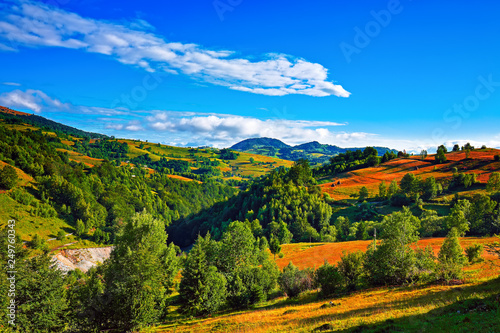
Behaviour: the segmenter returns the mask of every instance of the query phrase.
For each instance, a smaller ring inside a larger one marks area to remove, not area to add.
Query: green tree
[[[344,281],[343,277],[341,273],[337,267],[328,263],[329,262],[325,260],[324,264],[317,269],[315,273],[315,283],[319,286],[320,290],[320,294],[324,297],[333,295],[337,293],[343,289]]]
[[[459,200],[451,210],[449,215],[447,218],[447,225],[449,229],[455,228],[458,233],[460,237],[464,236],[466,232],[470,230],[470,224],[471,204],[469,200],[463,199],[464,200]]]
[[[414,198],[415,196],[419,191],[419,187],[420,181],[414,174],[408,173],[402,178],[402,179],[400,183],[401,190],[407,195],[411,198]]]
[[[186,259],[179,288],[180,300],[183,305],[183,309],[196,315],[203,314],[210,314],[219,310],[224,305],[227,295],[225,276],[218,272],[216,267],[209,264],[206,252],[211,242],[209,233],[205,239],[200,236]]]
[[[382,181],[379,186],[379,197],[382,199],[386,199],[387,197],[387,187],[384,181]]]
[[[433,198],[437,196],[438,192],[438,186],[434,177],[432,176],[426,179],[423,184],[423,193],[422,198],[426,200],[432,199]]]
[[[39,256],[34,257],[23,262],[18,262],[16,268],[17,272],[16,279],[16,301],[17,305],[16,320],[17,329],[23,332],[61,332],[65,331],[66,317],[67,308],[68,304],[65,295],[65,289],[62,272],[52,266],[51,258],[47,253]]]
[[[420,221],[411,212],[408,207],[404,207],[403,211],[396,212],[391,215],[386,216],[383,221],[382,243],[375,249],[370,247],[367,251],[365,257],[365,268],[367,273],[367,277],[373,285],[388,284],[399,284],[407,282],[415,277],[416,268],[416,262],[415,253],[411,245],[418,241],[418,230],[420,226]]]
[[[133,216],[130,222],[126,224],[117,236],[115,248],[111,254],[109,266],[105,274],[106,288],[105,293],[109,295],[111,302],[109,306],[109,320],[111,328],[116,328],[124,331],[146,326],[155,323],[164,315],[167,297],[172,291],[174,277],[178,271],[178,260],[176,256],[176,250],[173,244],[167,245],[167,236],[163,222],[154,218],[144,211]]]
[[[281,249],[281,245],[278,239],[273,236],[271,236],[271,240],[269,246],[270,244],[269,248],[271,252],[274,256],[274,260],[275,258],[277,253],[280,253]]]
[[[369,197],[369,193],[367,188],[364,185],[360,190],[359,192],[358,201],[362,202],[363,201]]]
[[[420,154],[422,160],[425,160],[428,155],[428,154],[427,150],[422,150]]]
[[[81,237],[86,231],[85,225],[81,219],[78,219],[76,223],[76,229],[75,231],[77,236]]]
[[[350,222],[348,217],[340,216],[336,219],[336,220],[334,224],[336,228],[339,240],[343,241],[347,240],[347,239],[349,235]]]
[[[343,277],[347,290],[350,291],[356,290],[360,285],[363,272],[364,253],[360,251],[352,252],[348,253],[344,251],[338,264],[338,269],[340,273]]]
[[[460,146],[457,144],[455,144],[453,148],[453,152],[457,152],[460,151]]]
[[[253,157],[250,157],[249,161],[252,165],[253,164],[255,160],[254,159]]]
[[[15,168],[9,165],[5,165],[1,170],[0,168],[0,187],[9,190],[16,186],[18,182],[18,177]]]
[[[446,152],[446,148],[442,149],[440,146],[440,149],[439,147],[435,156],[435,161],[440,164],[445,163],[447,160],[447,158],[445,154]]]
[[[500,173],[498,172],[494,172],[490,174],[489,179],[487,183],[487,189],[489,192],[496,191],[500,191]]]
[[[461,246],[459,240],[459,232],[456,228],[452,228],[448,234],[445,240],[442,245],[438,254],[438,260],[437,271],[438,277],[447,281],[454,279],[459,279],[463,276],[462,270],[467,260],[464,254]]]
[[[390,183],[389,188],[387,194],[388,198],[390,198],[395,195],[399,192],[399,187],[396,180],[395,179]]]
[[[438,216],[437,212],[433,210],[425,210],[420,217],[421,223],[420,233],[422,237],[435,237],[440,235],[443,229],[444,218]]]
[[[371,156],[378,156],[378,151],[373,147],[366,147],[363,152],[364,157],[367,158]]]

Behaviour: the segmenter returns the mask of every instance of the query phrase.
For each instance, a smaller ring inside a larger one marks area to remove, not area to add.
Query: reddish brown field
[[[368,246],[372,244],[372,241],[364,241],[337,242],[333,243],[308,243],[288,244],[282,245],[283,258],[276,258],[276,262],[280,270],[291,262],[300,269],[309,268],[317,268],[323,264],[325,260],[332,264],[339,261],[343,251],[351,252],[360,251],[365,252]],[[431,246],[436,256],[445,238],[427,238],[418,241],[417,246],[421,248]],[[465,237],[460,239],[462,247],[465,248],[475,243],[484,244],[490,243],[498,240],[496,237],[486,238]],[[488,260],[498,260],[496,257],[484,252],[483,257]],[[500,270],[496,273],[500,274]]]
[[[168,175],[169,179],[170,178],[186,181],[195,181],[195,180],[185,177],[177,175]],[[203,182],[201,182],[196,180],[196,182],[201,183]]]
[[[380,165],[377,167],[371,167],[339,174],[330,182],[320,185],[322,191],[328,193],[332,198],[337,200],[348,199],[350,194],[357,193],[365,185],[372,196],[378,194],[378,187],[381,182],[385,180],[387,187],[393,179],[399,182],[405,174],[411,173],[424,179],[432,176],[438,179],[451,179],[453,174],[452,170],[455,166],[459,172],[472,173],[477,173],[477,180],[481,183],[486,183],[491,173],[500,170],[500,162],[494,161],[494,156],[500,154],[500,150],[495,149],[473,150],[467,160],[465,152],[453,152],[446,154],[448,161],[442,164],[434,164],[434,155],[428,156],[424,161],[418,156],[413,156],[409,158],[399,158]],[[336,185],[339,180],[341,185]]]

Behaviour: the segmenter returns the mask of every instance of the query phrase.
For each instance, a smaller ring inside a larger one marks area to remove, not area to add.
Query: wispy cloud
[[[0,105],[8,106],[15,109],[30,110],[36,113],[49,112],[62,112],[79,114],[100,115],[105,116],[122,115],[129,114],[129,111],[118,110],[107,108],[74,105],[70,103],[62,103],[59,99],[51,97],[42,91],[33,89],[21,90],[18,89],[0,94]]]
[[[12,86],[21,86],[21,84],[20,83],[12,82],[2,82],[3,85]]]
[[[158,71],[187,75],[198,80],[240,91],[273,96],[296,94],[321,97],[333,95],[346,98],[351,94],[340,85],[328,80],[328,70],[320,64],[312,63],[300,58],[282,54],[266,54],[257,61],[252,61],[228,50],[211,50],[201,45],[166,41],[163,37],[152,32],[152,28],[146,21],[136,20],[126,25],[82,17],[76,14],[35,2],[20,0],[10,7],[5,5],[0,16],[0,38],[5,40],[2,50],[17,50],[18,46],[31,47],[58,47],[82,50],[88,52],[108,55],[124,64],[138,66],[149,72]]]

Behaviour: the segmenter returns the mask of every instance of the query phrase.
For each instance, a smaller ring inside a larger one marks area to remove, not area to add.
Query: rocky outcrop
[[[72,249],[63,249],[53,256],[54,265],[63,272],[67,272],[75,269],[79,269],[84,272],[86,272],[91,268],[103,262],[110,257],[113,246],[107,247],[92,248]]]

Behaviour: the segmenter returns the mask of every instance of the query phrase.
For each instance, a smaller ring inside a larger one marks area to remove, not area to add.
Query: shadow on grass
[[[355,316],[369,316],[375,312],[394,310],[402,310],[422,304],[429,304],[433,302],[442,302],[443,299],[448,300],[456,299],[455,303],[434,309],[424,314],[403,317],[396,319],[390,319],[376,324],[362,325],[344,330],[341,332],[500,332],[500,283],[500,278],[477,285],[462,287],[456,287],[449,290],[439,291],[406,300],[380,303],[374,306],[336,314],[328,314],[297,320],[299,326],[311,326],[322,323],[345,319]],[[427,288],[423,286],[416,289]]]

